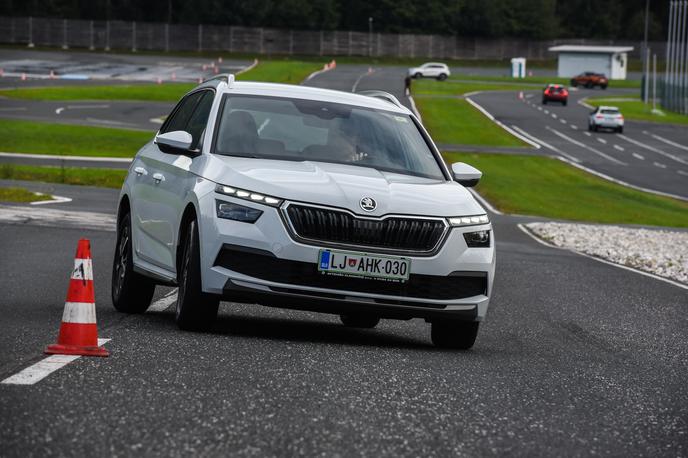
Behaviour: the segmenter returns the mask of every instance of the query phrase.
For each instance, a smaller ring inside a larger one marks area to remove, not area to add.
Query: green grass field
[[[615,97],[611,98],[599,97],[589,98],[585,101],[594,106],[606,105],[618,107],[626,119],[664,123],[684,124],[688,124],[688,116],[662,110],[661,113],[652,112],[652,103],[645,104],[637,97]]]
[[[133,157],[138,150],[153,137],[152,133],[140,131],[48,123],[2,119],[0,123],[0,151],[22,153],[111,157]]]
[[[19,202],[24,203],[38,201],[42,200],[46,200],[50,197],[43,195],[39,195],[26,189],[17,187],[0,187],[0,202]]]
[[[120,189],[127,172],[126,170],[99,169],[95,168],[53,167],[23,166],[25,165],[2,164],[0,167],[0,179],[5,179],[37,181],[68,184],[73,185],[86,185]],[[43,196],[38,200],[46,200]]]
[[[527,145],[498,126],[464,100],[456,98],[419,98],[415,102],[420,112],[425,126],[430,132],[434,140],[439,143],[473,145],[500,146],[527,146]]]
[[[176,102],[187,92],[195,87],[195,83],[166,83],[160,84],[113,85],[83,86],[62,86],[35,88],[23,88],[4,90],[0,90],[0,95],[13,98],[49,100],[135,100],[169,102]],[[325,61],[321,63],[284,60],[267,60],[261,62],[253,69],[237,76],[237,80],[243,80],[297,84],[307,77],[312,72],[320,69]]]
[[[461,161],[472,165],[484,172],[483,178],[476,189],[494,206],[503,212],[590,222],[684,227],[688,227],[688,203],[630,189],[601,179],[555,159],[536,156],[485,154],[444,153],[448,163]]]

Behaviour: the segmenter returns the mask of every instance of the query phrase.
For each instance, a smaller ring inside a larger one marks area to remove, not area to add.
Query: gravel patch
[[[688,232],[678,232],[663,230],[652,230],[637,228],[630,228],[614,226],[547,222],[549,223],[531,223],[525,225],[531,232],[549,243],[558,247],[570,249],[677,281],[688,285]]]

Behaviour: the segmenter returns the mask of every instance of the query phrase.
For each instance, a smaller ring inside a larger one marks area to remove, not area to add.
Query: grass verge
[[[0,167],[0,179],[6,179],[49,182],[76,185],[84,185],[95,186],[119,189],[124,181],[127,171],[121,170],[90,168],[60,167],[49,167],[29,166],[9,164],[2,164]]]
[[[138,150],[153,137],[151,133],[132,130],[46,123],[38,122],[2,119],[0,123],[0,151],[21,153],[67,155],[111,157],[133,157]]]
[[[612,98],[598,97],[586,99],[586,102],[594,106],[607,105],[618,107],[626,119],[644,121],[663,123],[684,124],[688,124],[688,116],[667,111],[653,112],[651,104],[644,104],[638,97],[614,97]]]
[[[48,196],[43,195],[39,195],[26,189],[17,187],[0,187],[0,202],[22,202],[22,203],[38,201],[43,200],[47,200]]]
[[[449,163],[460,161],[468,163],[480,169],[485,175],[476,189],[493,205],[503,212],[600,223],[631,224],[682,227],[688,227],[688,203],[635,190],[612,183],[575,168],[553,158],[533,156],[487,154],[445,153],[445,158]]]
[[[416,104],[425,125],[431,133],[434,140],[439,143],[473,145],[498,146],[526,146],[528,145],[505,131],[473,107],[465,100],[454,98],[416,98]]]
[[[13,98],[49,100],[133,100],[167,102],[175,102],[198,84],[194,83],[167,83],[161,84],[108,85],[88,86],[63,86],[32,88],[19,88],[0,91],[0,95]],[[284,60],[267,60],[261,62],[254,68],[237,76],[237,80],[244,80],[298,84],[311,73],[321,68],[324,60],[320,63]]]

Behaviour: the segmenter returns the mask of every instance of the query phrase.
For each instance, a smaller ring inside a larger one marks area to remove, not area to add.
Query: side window
[[[215,94],[211,90],[207,90],[202,93],[202,96],[195,110],[190,118],[185,130],[191,134],[193,139],[191,146],[192,151],[193,150],[197,149],[201,140],[203,134],[205,130]]]
[[[169,119],[165,123],[161,129],[161,133],[164,133],[181,130],[185,130],[187,124],[193,113],[197,103],[204,93],[202,92],[198,92],[185,97],[179,104]]]

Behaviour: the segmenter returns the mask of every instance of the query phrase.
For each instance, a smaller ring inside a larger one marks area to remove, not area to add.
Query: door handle
[[[160,173],[155,173],[154,175],[153,173],[153,178],[156,183],[157,184],[158,184],[165,181],[165,176]]]
[[[148,173],[146,169],[140,166],[138,166],[134,168],[134,171],[139,177],[143,175],[143,176],[148,175]]]

